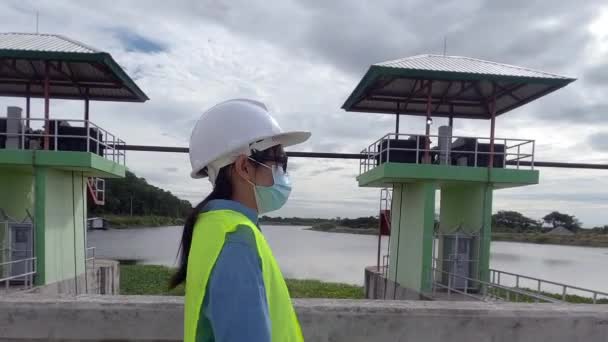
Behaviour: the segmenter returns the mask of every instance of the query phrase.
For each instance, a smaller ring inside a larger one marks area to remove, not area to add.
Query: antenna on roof
[[[443,56],[446,56],[447,46],[447,36],[444,36],[443,52]]]
[[[36,34],[40,33],[39,32],[39,13],[37,10],[36,15]]]

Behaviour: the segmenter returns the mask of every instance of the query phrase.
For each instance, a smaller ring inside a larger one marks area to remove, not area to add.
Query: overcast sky
[[[571,162],[608,163],[608,6],[605,1],[499,0],[419,1],[389,0],[367,1],[247,1],[243,0],[153,1],[8,1],[4,1],[0,13],[0,32],[34,32],[36,25],[36,11],[40,12],[40,32],[61,34],[112,54],[152,100],[142,104],[91,103],[91,120],[124,139],[128,144],[186,146],[192,126],[203,110],[224,99],[248,97],[266,102],[284,129],[311,130],[312,139],[294,150],[326,152],[357,152],[394,128],[394,116],[345,112],[339,108],[371,64],[424,53],[443,53],[443,38],[447,36],[447,53],[524,66],[577,78],[576,82],[540,100],[499,117],[497,121],[498,137],[537,139],[536,160]],[[377,215],[379,190],[358,188],[355,179],[359,169],[357,161],[292,159],[290,166],[295,188],[289,204],[275,215],[317,217]],[[608,171],[541,169],[541,185],[495,192],[494,210],[515,209],[537,219],[555,209],[575,215],[588,227],[608,223]],[[129,169],[153,184],[167,189],[182,198],[197,202],[211,190],[207,181],[189,179],[188,155],[130,152],[127,159]],[[52,117],[82,118],[83,103],[72,101],[52,101]],[[456,120],[454,134],[489,135],[489,122]],[[402,119],[401,132],[424,133],[423,118]],[[0,98],[0,107],[25,104],[21,99]],[[34,101],[35,116],[42,116],[41,101]],[[444,121],[438,118],[433,125],[434,132]]]

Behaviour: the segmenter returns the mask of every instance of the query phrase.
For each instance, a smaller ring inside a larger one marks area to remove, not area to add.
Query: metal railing
[[[391,216],[390,212],[392,203],[392,195],[393,191],[392,188],[382,188],[380,194],[380,198],[378,228],[378,236],[377,259],[378,268],[380,268],[380,259],[382,247],[382,226],[385,225],[388,229],[388,236],[387,253],[390,245],[390,237]],[[388,255],[385,255],[385,257],[388,264]],[[381,261],[384,263],[384,260]]]
[[[0,284],[4,283],[4,287],[8,290],[13,283],[19,282],[27,289],[32,287],[34,282],[34,276],[36,275],[37,269],[36,257],[31,257],[18,260],[8,261],[0,263],[0,270],[2,270],[0,278]],[[18,265],[23,267],[23,271],[15,275],[13,271]]]
[[[384,278],[388,278],[389,262],[389,255],[387,254],[388,255],[383,255],[382,259],[382,263],[379,270],[377,271],[382,274]]]
[[[37,150],[44,149],[45,140],[48,140],[49,150],[60,151],[77,151],[94,153],[114,162],[125,165],[125,142],[109,132],[90,121],[74,119],[58,119],[48,120],[49,125],[48,134],[45,130],[44,126],[48,121],[41,118],[18,119],[10,118],[0,118],[0,120],[11,121],[19,121],[18,132],[0,132],[0,149],[22,149]],[[33,130],[31,124],[39,128]]]
[[[386,162],[393,162],[419,164],[435,164],[477,167],[488,167],[490,155],[494,156],[493,166],[505,168],[509,167],[519,169],[525,165],[520,165],[520,161],[526,161],[526,168],[534,169],[535,140],[494,138],[495,149],[493,153],[489,149],[491,139],[486,137],[445,136],[429,135],[430,140],[448,139],[447,146],[430,145],[426,148],[426,135],[393,133],[389,133],[374,142],[361,152],[365,157],[360,160],[360,175]]]
[[[523,289],[518,289],[507,286],[496,284],[442,270],[435,267],[431,267],[430,274],[432,278],[431,287],[431,297],[439,299],[438,290],[444,290],[448,300],[451,300],[453,295],[460,295],[467,298],[479,301],[505,301],[524,302],[529,301],[551,303],[563,303],[560,300],[539,294],[527,291]],[[453,279],[459,279],[465,286],[454,286]],[[448,280],[447,284],[435,279],[443,279],[446,274]]]
[[[90,247],[86,248],[86,255],[85,259],[86,267],[89,268],[93,269],[95,268],[96,248],[94,247]],[[89,264],[92,264],[90,267]]]
[[[509,286],[519,289],[524,289],[540,295],[544,292],[554,293],[552,292],[558,289],[562,290],[557,294],[561,295],[561,300],[566,302],[568,295],[576,295],[591,298],[593,304],[597,304],[598,299],[608,299],[608,293],[569,285],[557,282],[545,280],[538,278],[509,272],[492,269],[490,269],[490,278],[492,283],[499,285],[504,285],[500,282],[505,282],[509,283]],[[527,281],[527,285],[521,281]],[[567,290],[573,290],[569,294]]]

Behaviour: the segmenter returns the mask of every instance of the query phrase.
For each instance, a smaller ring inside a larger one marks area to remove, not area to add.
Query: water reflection
[[[356,284],[363,284],[363,270],[365,266],[376,264],[377,237],[373,236],[317,232],[307,230],[302,227],[286,227],[264,226],[263,231],[286,277],[299,278],[310,278]],[[497,269],[599,290],[608,290],[608,272],[603,272],[608,264],[608,248],[601,248],[529,244],[525,243],[492,242],[491,267]],[[105,258],[140,260],[144,263],[174,266],[182,227],[165,227],[161,228],[126,230],[94,231],[88,233],[89,245],[97,247],[96,256]],[[382,238],[383,249],[386,250],[387,238]]]

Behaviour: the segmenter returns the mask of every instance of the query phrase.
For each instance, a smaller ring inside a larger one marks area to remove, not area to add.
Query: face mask
[[[274,184],[271,186],[261,186],[250,182],[254,187],[255,196],[259,215],[280,209],[288,200],[292,187],[288,175],[284,172],[282,168],[275,165],[271,167],[267,165],[254,161],[257,163],[272,170]]]

